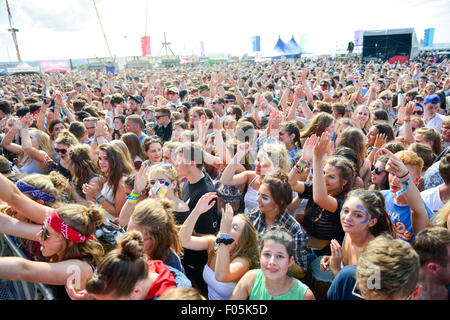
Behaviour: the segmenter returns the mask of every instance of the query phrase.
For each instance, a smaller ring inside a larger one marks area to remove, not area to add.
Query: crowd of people
[[[0,257],[0,279],[26,281],[48,285],[56,299],[343,300],[374,299],[404,299],[449,300],[450,273],[450,61],[437,56],[421,56],[404,64],[379,61],[362,62],[355,58],[326,58],[224,63],[210,66],[194,65],[149,69],[117,70],[109,64],[105,70],[44,74],[5,75],[0,77],[0,148],[0,232],[10,236],[25,257]]]

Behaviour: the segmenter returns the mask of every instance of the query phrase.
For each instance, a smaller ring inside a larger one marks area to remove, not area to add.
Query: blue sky
[[[229,0],[225,1],[213,0],[170,1],[130,0],[125,1],[111,0],[95,0],[112,55],[123,56],[141,55],[140,39],[145,33],[146,8],[148,10],[147,31],[151,39],[152,56],[159,54],[164,31],[175,54],[199,54],[202,39],[207,54],[223,53],[239,55],[252,52],[251,36],[261,35],[262,51],[271,50],[280,35],[285,42],[293,36],[298,42],[301,35],[307,35],[306,49],[317,54],[332,53],[338,48],[344,48],[352,40],[356,30],[374,30],[394,28],[414,28],[418,39],[422,39],[424,29],[436,27],[434,43],[450,43],[450,0],[381,0],[366,2],[353,0],[335,1],[324,0],[308,1],[278,0],[274,1],[260,0]],[[92,0],[9,0],[13,18],[13,26],[19,29],[18,38],[19,46],[23,60],[45,60],[96,57],[104,57],[109,55]],[[10,34],[5,2],[0,2],[0,61],[16,61],[16,54]]]

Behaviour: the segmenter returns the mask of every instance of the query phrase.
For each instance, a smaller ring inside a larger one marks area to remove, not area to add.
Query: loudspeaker
[[[408,33],[406,34],[394,34],[372,35],[364,35],[363,40],[363,49],[362,56],[367,59],[380,58],[384,61],[389,59],[395,56],[411,56],[412,41],[412,33]]]

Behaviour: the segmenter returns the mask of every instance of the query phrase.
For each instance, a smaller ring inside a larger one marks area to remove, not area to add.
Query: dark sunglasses
[[[55,150],[57,153],[66,154],[67,153],[67,149],[61,149],[55,148]]]
[[[385,96],[380,99],[384,100],[392,100],[392,97],[386,96]]]
[[[425,112],[422,110],[416,110],[418,111],[414,111],[413,114],[421,115]]]
[[[380,168],[377,168],[373,165],[372,164],[371,171],[374,171],[375,173],[375,174],[379,175],[383,172],[384,172],[386,171]]]
[[[51,236],[49,235],[48,231],[44,225],[42,225],[41,230],[42,230],[42,234],[41,237],[42,241],[44,241]]]
[[[230,103],[235,102],[235,100],[231,100],[233,99],[229,100],[225,100],[225,103]]]
[[[156,119],[160,119],[160,118],[168,116],[169,115],[158,115],[160,116],[155,116]]]

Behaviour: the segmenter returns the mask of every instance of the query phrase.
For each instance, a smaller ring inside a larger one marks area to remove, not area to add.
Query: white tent
[[[40,73],[40,67],[33,67],[24,62],[22,62],[15,67],[13,68],[7,68],[7,73],[10,74],[14,74],[33,73]]]

